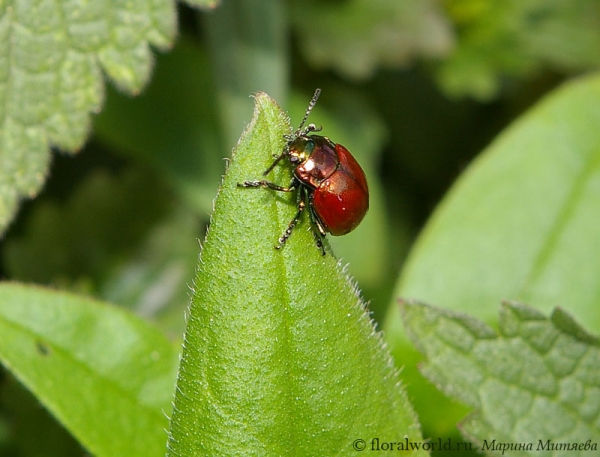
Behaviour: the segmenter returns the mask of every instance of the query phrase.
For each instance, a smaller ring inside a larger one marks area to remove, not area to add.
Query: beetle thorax
[[[294,171],[297,178],[304,184],[316,189],[320,184],[334,173],[339,163],[334,143],[333,145],[328,138],[316,135],[311,136],[303,135],[298,137],[289,143],[289,148],[290,160],[293,164],[297,165]]]

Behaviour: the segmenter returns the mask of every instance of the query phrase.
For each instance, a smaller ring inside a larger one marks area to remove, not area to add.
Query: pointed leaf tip
[[[274,250],[274,244],[296,212],[295,196],[263,189],[240,188],[236,184],[251,179],[259,179],[285,144],[283,135],[290,131],[289,119],[269,96],[260,92],[256,97],[254,117],[237,145],[216,201],[210,229],[202,251],[188,323],[171,424],[168,456],[217,455],[353,455],[352,441],[382,436],[399,442],[407,435],[412,442],[422,439],[414,414],[398,381],[398,375],[355,289],[332,255],[323,256],[315,246],[307,219],[302,220],[282,250]],[[267,178],[287,186],[291,177],[290,165],[282,161]],[[426,455],[421,450],[406,455]]]

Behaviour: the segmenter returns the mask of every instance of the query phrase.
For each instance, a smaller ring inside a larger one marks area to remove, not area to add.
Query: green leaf
[[[494,320],[496,304],[504,299],[513,299],[534,304],[547,312],[559,303],[595,331],[600,331],[600,282],[600,239],[597,235],[597,215],[600,209],[600,75],[576,80],[553,92],[501,134],[462,175],[433,215],[414,246],[397,284],[395,297],[413,298],[464,312],[490,323]],[[397,306],[392,306],[385,325],[387,339],[399,354],[411,357],[407,341],[402,331]],[[404,375],[415,399],[429,398],[413,365],[407,365]],[[425,400],[419,414],[426,426],[440,426],[439,409],[432,410]],[[451,414],[445,412],[444,417],[452,423]]]
[[[177,352],[173,345],[158,331],[139,319],[120,310],[95,301],[64,293],[10,283],[0,284],[0,361],[9,368],[91,453],[100,457],[156,457],[164,455],[166,419],[177,365]]]
[[[578,72],[585,69],[597,69],[600,63],[600,10],[597,0],[582,0],[575,2],[568,0],[522,0],[514,2],[499,2],[492,0],[452,0],[445,2],[446,9],[456,26],[457,33],[456,48],[450,58],[441,63],[437,76],[445,91],[452,95],[469,95],[486,100],[496,95],[506,77],[521,78],[536,75],[543,67],[562,72]]]
[[[478,443],[483,450],[494,450],[493,455],[512,455],[577,456],[592,455],[590,451],[571,449],[572,444],[600,442],[600,425],[597,419],[600,413],[600,345],[597,339],[589,335],[563,311],[557,309],[549,320],[533,309],[514,303],[504,304],[501,310],[499,335],[481,322],[464,315],[415,303],[404,303],[402,309],[403,321],[411,338],[427,359],[421,371],[443,391],[476,410],[460,426],[464,435]],[[506,452],[500,447],[512,443],[532,443],[532,452]],[[553,448],[546,447],[548,443],[552,445],[566,443],[569,447],[562,452],[539,452]]]
[[[292,2],[293,12],[291,16],[301,48],[308,60],[318,67],[333,68],[355,79],[362,79],[372,76],[379,66],[397,67],[406,65],[416,56],[439,57],[448,53],[452,44],[451,30],[437,3],[430,0],[407,0],[400,2],[392,2],[385,0],[356,0],[325,2],[301,0]]]
[[[53,146],[70,152],[81,147],[88,133],[91,113],[100,111],[104,91],[103,72],[127,93],[138,93],[149,78],[152,66],[151,45],[163,49],[170,47],[176,30],[175,4],[169,0],[93,1],[70,0],[60,2],[37,0],[15,0],[0,3],[0,231],[2,233],[14,215],[20,197],[34,197],[44,181],[50,159],[49,147]]]
[[[258,93],[254,118],[238,144],[217,199],[210,229],[201,256],[187,328],[172,417],[168,456],[225,455],[355,455],[353,440],[381,437],[389,441],[420,440],[419,428],[402,388],[398,384],[398,374],[353,284],[342,272],[333,255],[322,256],[315,246],[308,221],[304,217],[283,249],[277,251],[274,246],[296,211],[294,195],[277,195],[272,191],[236,187],[238,182],[258,178],[284,146],[283,135],[290,132],[289,120],[267,95]],[[289,183],[291,169],[283,162],[268,178],[279,183]]]
[[[596,331],[600,331],[600,282],[600,239],[597,235],[597,215],[600,211],[600,78],[596,75],[567,84],[550,95],[505,131],[465,172],[439,207],[413,249],[397,288],[397,296],[410,297],[468,312],[489,322],[493,319],[495,304],[504,299],[514,299],[535,304],[547,312],[558,303],[573,311],[576,316]]]

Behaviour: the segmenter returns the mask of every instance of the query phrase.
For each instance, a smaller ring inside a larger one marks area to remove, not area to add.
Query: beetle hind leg
[[[320,250],[322,255],[325,256],[326,254],[325,247],[324,249],[323,239],[320,233],[317,232],[313,229],[312,231],[316,246]]]
[[[316,245],[320,250],[322,255],[325,256],[326,252],[324,246],[323,241],[326,235],[326,230],[323,224],[315,212],[312,204],[310,204],[309,213],[311,221],[311,227],[313,235]]]
[[[278,245],[275,246],[276,249],[281,249],[287,241],[291,235],[301,216],[305,209],[305,202],[301,199],[299,199],[297,212],[293,219],[290,222],[286,230],[278,240]]]

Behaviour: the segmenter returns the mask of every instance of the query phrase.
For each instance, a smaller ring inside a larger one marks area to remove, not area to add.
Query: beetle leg
[[[298,193],[297,204],[298,209],[296,214],[289,224],[286,230],[278,240],[278,245],[275,246],[276,249],[280,249],[287,241],[291,235],[293,230],[297,224],[302,214],[305,209],[306,205],[302,194],[305,193],[301,191]]]
[[[325,228],[323,224],[316,213],[313,206],[311,197],[309,195],[309,214],[312,224],[311,223],[312,231],[316,245],[320,249],[323,256],[326,255],[325,248],[324,250],[323,240],[326,236],[326,232]]]
[[[325,257],[326,253],[320,233],[319,233],[313,229],[312,232],[315,242],[316,246],[320,249],[322,255]]]
[[[326,231],[322,223],[316,214],[315,214],[313,209],[311,207],[311,218],[314,224],[317,228],[320,236],[325,238],[326,234]]]
[[[242,183],[237,183],[238,187],[257,188],[262,187],[260,188],[271,189],[276,191],[287,192],[292,192],[297,188],[297,184],[294,179],[287,188],[268,181],[262,180],[258,180],[256,181],[245,181]]]
[[[309,212],[312,223],[317,227],[320,236],[324,238],[325,237],[327,232],[324,225],[315,211],[312,199],[312,195],[311,195],[307,198],[309,198]]]

